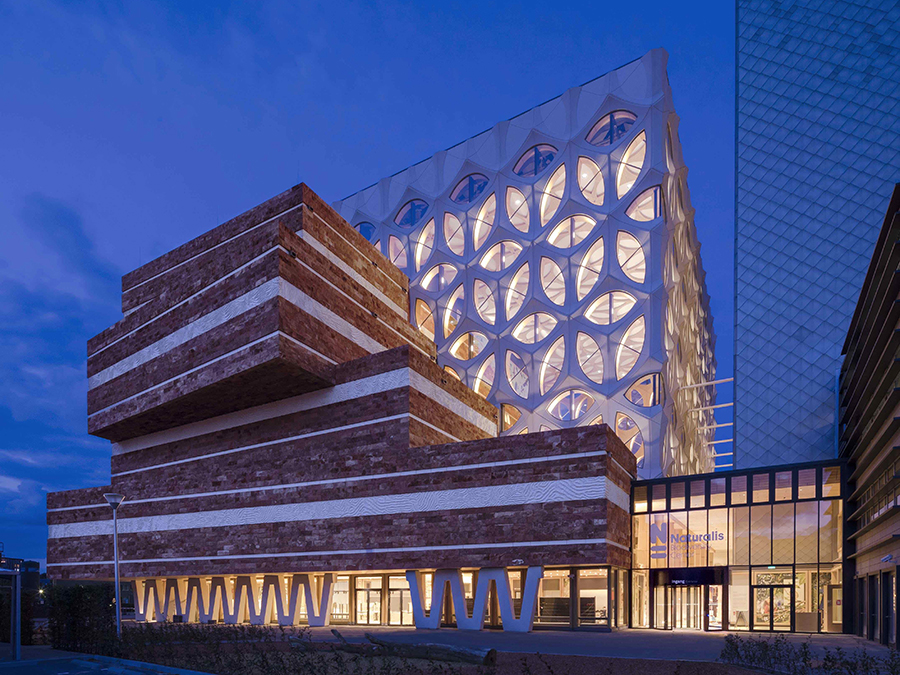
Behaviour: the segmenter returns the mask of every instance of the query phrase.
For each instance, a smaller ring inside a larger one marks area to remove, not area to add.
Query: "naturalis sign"
[[[694,534],[683,531],[674,531],[669,534],[668,522],[650,524],[650,558],[663,559],[669,555],[677,557],[689,555],[696,550],[703,548],[710,542],[725,541],[725,534],[719,530],[715,530],[702,534]]]

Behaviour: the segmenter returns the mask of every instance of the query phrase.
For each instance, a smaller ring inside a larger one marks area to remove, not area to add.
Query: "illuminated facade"
[[[712,470],[711,412],[703,409],[716,401],[713,387],[683,387],[715,379],[714,334],[678,135],[664,51],[658,50],[417,164],[335,204],[335,209],[410,278],[412,323],[437,344],[439,365],[501,409],[501,432],[515,434],[607,422],[636,455],[640,476],[680,475]]]
[[[632,627],[749,631],[844,632],[844,589],[850,580],[845,553],[843,498],[846,490],[842,465],[834,463],[771,467],[750,472],[738,471],[635,483],[632,494]]]

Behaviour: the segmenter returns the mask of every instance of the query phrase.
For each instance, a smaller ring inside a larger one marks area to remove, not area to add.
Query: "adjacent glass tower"
[[[692,386],[715,379],[714,334],[687,184],[663,49],[645,56],[394,175],[335,204],[337,211],[411,277],[411,321],[438,344],[440,366],[500,407],[502,431],[513,434],[605,422],[612,426],[638,459],[639,473],[645,477],[711,471],[713,387]]]
[[[737,2],[735,404],[735,466],[742,468],[821,459],[836,456],[835,391],[841,348],[893,186],[900,176],[900,3],[881,0],[797,0],[787,3],[770,0],[741,0]]]

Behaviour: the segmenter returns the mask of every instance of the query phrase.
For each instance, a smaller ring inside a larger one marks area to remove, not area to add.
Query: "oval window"
[[[616,250],[617,248],[617,257],[620,267],[625,275],[631,280],[641,284],[645,281],[646,269],[646,262],[642,246],[633,235],[625,231],[619,231],[617,235]]]
[[[494,272],[503,270],[510,266],[520,254],[522,250],[522,246],[516,242],[508,240],[496,244],[487,251],[482,258],[479,263],[484,269]]]
[[[407,229],[413,228],[417,225],[428,210],[428,204],[424,201],[420,199],[413,199],[406,203],[399,211],[395,217],[394,222],[402,228]]]
[[[599,206],[604,204],[605,188],[603,178],[600,167],[591,159],[583,156],[579,158],[577,167],[579,188],[586,199],[592,203]]]
[[[557,325],[557,319],[550,315],[544,312],[536,312],[524,318],[513,330],[512,336],[519,341],[525,344],[534,344],[541,341],[548,336]]]
[[[425,291],[432,292],[442,291],[452,282],[458,272],[453,265],[442,263],[430,269],[422,278],[421,286]]]
[[[540,219],[542,227],[546,225],[557,211],[562,199],[565,189],[566,175],[565,164],[561,164],[550,177],[542,193],[540,201]]]
[[[620,199],[631,189],[637,180],[642,170],[646,154],[646,132],[642,131],[628,146],[620,161],[616,175],[617,197]]]
[[[593,396],[584,390],[574,389],[559,394],[548,406],[548,412],[554,417],[562,421],[573,421],[578,419],[584,415],[594,403]]]
[[[554,341],[544,355],[542,361],[539,375],[540,385],[540,392],[542,396],[548,392],[555,384],[561,373],[564,364],[565,352],[565,342],[563,336]]]
[[[610,113],[599,120],[590,131],[586,137],[587,142],[596,146],[608,146],[613,144],[620,138],[627,134],[637,118],[635,114],[624,110],[618,110]]]
[[[609,325],[623,319],[637,302],[633,296],[623,291],[612,291],[602,295],[589,305],[585,313],[585,318],[598,325]]]
[[[579,214],[567,218],[560,222],[550,233],[547,240],[548,244],[560,249],[570,248],[578,244],[588,236],[596,224],[596,221],[592,218],[583,214]]]
[[[515,187],[507,187],[506,198],[506,204],[507,214],[511,224],[518,230],[525,233],[529,231],[530,217],[528,203],[523,193]]]
[[[516,394],[523,399],[527,399],[529,394],[529,380],[525,362],[520,355],[511,350],[507,350],[506,355],[506,374],[511,387]]]
[[[476,200],[483,192],[487,186],[489,181],[485,175],[478,173],[474,173],[464,178],[459,182],[450,195],[450,199],[457,204],[469,204]]]
[[[517,162],[513,170],[516,175],[523,177],[533,177],[538,175],[544,171],[553,161],[557,153],[557,149],[551,145],[547,144],[541,144],[531,148],[523,154]]]
[[[474,358],[480,354],[488,343],[488,339],[483,333],[472,331],[462,335],[454,341],[449,350],[450,355],[459,360],[464,361]]]
[[[645,332],[645,316],[641,316],[626,329],[616,351],[616,376],[617,380],[621,380],[630,372],[637,362],[639,358],[644,344]]]

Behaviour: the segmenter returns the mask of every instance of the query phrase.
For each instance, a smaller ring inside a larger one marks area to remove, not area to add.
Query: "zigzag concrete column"
[[[157,579],[137,579],[132,582],[136,606],[135,607],[135,613],[137,621],[156,621],[160,620],[159,597],[159,589],[157,585]]]
[[[472,614],[468,615],[463,586],[461,569],[441,569],[434,573],[431,609],[426,613],[424,607],[424,591],[421,572],[413,570],[405,572],[410,587],[415,627],[425,629],[440,629],[441,610],[447,588],[449,584],[458,630],[482,630],[491,585],[493,581],[499,604],[503,629],[512,632],[528,632],[532,630],[536,603],[540,581],[543,576],[543,566],[528,567],[523,593],[520,616],[516,619],[507,568],[485,568],[479,571]]]
[[[458,624],[461,616],[466,617],[466,606],[460,569],[440,569],[435,572],[433,577],[432,600],[430,611],[426,613],[424,609],[424,588],[421,582],[421,573],[413,570],[406,572],[406,577],[410,587],[414,621],[417,628],[430,629],[440,628],[441,610],[443,606],[444,596],[447,584],[449,583]]]
[[[516,619],[507,568],[483,568],[479,572],[473,611],[473,622],[475,616],[480,616],[480,624],[475,630],[483,629],[485,609],[488,598],[490,583],[494,583],[504,632],[530,632],[533,627],[534,616],[540,581],[543,577],[543,566],[528,567],[522,594],[522,602],[520,616]]]

